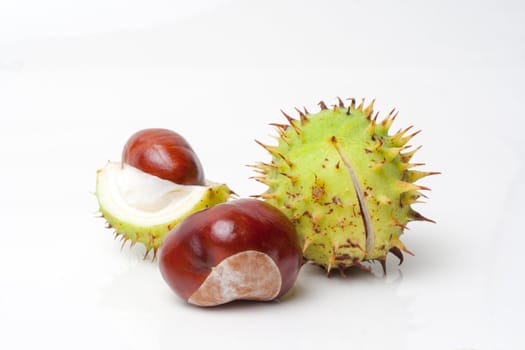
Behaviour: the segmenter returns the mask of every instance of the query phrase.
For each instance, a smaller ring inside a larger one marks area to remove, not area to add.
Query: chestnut
[[[203,169],[201,164],[197,156],[189,144],[182,136],[175,132],[167,129],[157,128],[140,130],[132,135],[125,145],[122,155],[122,162],[128,164],[145,172],[176,183],[184,185],[204,185],[205,181]]]
[[[256,300],[263,301],[275,299],[287,293],[295,283],[302,264],[302,254],[294,225],[280,210],[265,202],[255,199],[237,199],[191,214],[172,230],[166,238],[160,252],[159,265],[162,276],[174,292],[192,304],[200,306],[214,306],[236,300]]]

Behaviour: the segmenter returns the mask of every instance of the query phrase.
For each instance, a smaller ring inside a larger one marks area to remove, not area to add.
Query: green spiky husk
[[[366,107],[362,103],[357,107],[353,98],[347,107],[340,98],[332,110],[321,101],[321,111],[315,114],[299,111],[300,119],[293,119],[283,112],[289,124],[273,124],[279,133],[278,146],[261,145],[272,155],[272,163],[260,163],[254,166],[260,174],[256,179],[269,187],[260,197],[284,211],[296,226],[303,248],[304,257],[329,271],[335,267],[342,271],[351,266],[362,266],[361,261],[378,260],[384,265],[387,253],[392,252],[402,260],[402,251],[409,252],[400,240],[407,223],[413,220],[428,220],[410,207],[422,195],[419,191],[429,189],[412,183],[419,179],[437,173],[415,171],[410,168],[419,164],[411,164],[410,159],[416,151],[408,151],[407,143],[417,132],[407,135],[409,128],[390,135],[388,130],[396,116],[392,110],[382,122],[377,120],[378,115],[373,115],[373,102]]]
[[[147,226],[123,221],[106,210],[97,195],[99,202],[99,211],[101,215],[106,221],[106,227],[114,230],[115,238],[119,238],[122,242],[122,248],[128,241],[132,247],[138,243],[144,244],[146,251],[144,257],[145,259],[151,251],[153,254],[153,259],[155,259],[159,248],[162,244],[165,237],[175,226],[188,216],[193,213],[224,202],[228,200],[233,192],[224,184],[210,186],[201,200],[192,207],[183,215],[166,222],[151,226]],[[97,182],[97,194],[99,190],[98,181]]]

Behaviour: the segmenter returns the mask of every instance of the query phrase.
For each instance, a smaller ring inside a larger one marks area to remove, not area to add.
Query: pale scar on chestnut
[[[188,300],[189,303],[200,306],[213,306],[223,304],[235,300],[249,300],[264,301],[271,300],[277,297],[281,289],[282,280],[280,272],[275,262],[266,254],[258,251],[248,250],[231,256],[225,259],[218,264],[207,277],[200,287],[192,294]]]

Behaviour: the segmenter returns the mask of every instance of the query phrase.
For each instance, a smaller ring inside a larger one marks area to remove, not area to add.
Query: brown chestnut
[[[254,199],[238,199],[211,207],[188,216],[167,235],[160,252],[159,266],[162,276],[174,292],[190,303],[201,306],[214,306],[236,300],[271,300],[286,294],[295,283],[302,263],[302,254],[294,226],[282,212],[268,203]]]
[[[203,169],[201,164],[197,156],[189,144],[182,136],[175,132],[170,130],[158,128],[146,129],[137,132],[130,137],[123,150],[122,157],[122,161],[145,172],[176,183],[186,185],[204,185],[205,181]]]

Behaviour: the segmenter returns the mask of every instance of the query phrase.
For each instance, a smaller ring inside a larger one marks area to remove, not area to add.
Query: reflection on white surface
[[[195,345],[263,349],[283,347],[385,349],[523,349],[525,342],[520,333],[525,286],[521,264],[522,230],[524,151],[521,131],[522,97],[525,87],[523,4],[517,1],[485,2],[394,3],[383,1],[331,1],[318,3],[266,2],[255,7],[232,1],[179,20],[158,22],[146,13],[142,29],[124,21],[113,24],[123,29],[102,34],[86,25],[84,35],[0,39],[0,130],[2,246],[0,257],[0,325],[3,341],[10,349],[43,347],[92,349],[96,347],[127,349],[190,347]],[[403,240],[414,253],[398,270],[396,258],[390,259],[387,279],[355,271],[345,279],[335,276],[327,279],[319,268],[309,265],[303,269],[294,292],[279,303],[238,303],[215,309],[199,309],[182,303],[165,285],[154,263],[143,262],[141,247],[120,249],[101,219],[94,219],[97,208],[94,196],[95,172],[109,160],[118,160],[125,140],[136,130],[147,127],[171,127],[187,137],[203,162],[207,178],[226,182],[242,197],[262,192],[263,187],[249,178],[254,173],[243,165],[268,157],[252,140],[272,143],[270,122],[282,122],[279,110],[305,105],[312,112],[321,98],[330,103],[337,96],[376,98],[376,107],[383,115],[394,106],[401,110],[393,129],[411,125],[424,131],[414,139],[414,145],[425,145],[414,161],[427,163],[426,169],[444,173],[421,182],[432,188],[428,202],[416,208],[438,224],[412,223]],[[0,23],[0,28],[16,29],[12,21]],[[38,31],[36,26],[24,28],[25,34]],[[10,10],[23,14],[21,7]]]

